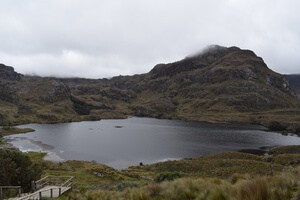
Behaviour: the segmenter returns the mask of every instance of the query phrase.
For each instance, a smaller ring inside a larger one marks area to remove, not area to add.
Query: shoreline
[[[83,122],[95,121],[108,120],[118,120],[127,119],[132,117],[145,118],[150,118],[166,120],[178,120],[186,122],[207,123],[211,124],[230,125],[256,125],[261,126],[267,129],[267,131],[270,131],[279,133],[283,135],[292,135],[299,136],[300,138],[300,133],[298,132],[300,129],[300,123],[295,127],[291,127],[285,122],[278,120],[278,121],[271,119],[273,118],[263,121],[252,121],[251,118],[252,115],[249,113],[243,116],[241,120],[234,119],[228,120],[224,120],[216,118],[212,118],[211,120],[209,116],[208,119],[202,119],[204,118],[197,119],[193,117],[179,116],[160,118],[162,117],[145,116],[123,115],[119,117],[105,118],[100,118],[91,119],[87,117],[88,118],[76,118],[63,120],[53,121],[44,121],[40,122],[36,121],[32,121],[17,123],[19,122],[12,123],[13,128],[14,127],[22,125],[31,124],[60,124],[64,123]],[[283,129],[274,129],[270,126],[272,122],[275,122],[281,125],[285,124]],[[246,117],[250,117],[249,119]],[[1,137],[1,132],[0,135]]]
[[[18,134],[22,134],[32,132],[36,131],[35,130],[30,128],[23,128],[13,127],[9,127],[11,128],[0,129],[0,149],[12,149],[20,151],[21,150],[17,148],[12,145],[13,144],[8,143],[6,139],[4,139],[5,136]]]
[[[167,158],[155,161],[156,162],[150,163],[145,164],[147,163],[140,162],[140,164],[130,165],[126,167],[119,168],[111,166],[107,164],[95,161],[83,160],[75,160],[77,159],[66,160],[59,157],[58,158],[57,160],[48,159],[52,157],[53,157],[53,153],[55,154],[54,157],[57,155],[54,152],[44,151],[22,151],[18,148],[12,145],[12,144],[7,143],[2,146],[0,145],[0,149],[4,149],[13,150],[19,151],[25,154],[31,153],[38,154],[43,154],[42,160],[45,161],[52,163],[63,163],[75,161],[82,162],[91,163],[95,163],[100,165],[104,165],[115,170],[119,171],[128,170],[128,169],[142,166],[153,165],[164,163],[172,161],[177,161],[196,160],[204,157],[211,156],[216,154],[229,153],[235,153],[233,152],[248,154],[258,156],[270,155],[270,151],[274,148],[287,147],[291,147],[296,145],[283,145],[267,146],[263,146],[255,148],[249,149],[240,149],[229,151],[225,151],[211,152],[207,154],[194,157],[179,158],[173,159]]]
[[[74,122],[95,121],[119,119],[127,119],[132,117],[149,118],[159,119],[174,120],[179,120],[187,122],[195,122],[215,124],[248,125],[257,125],[262,126],[271,131],[277,132],[284,135],[289,134],[300,136],[300,124],[295,117],[298,113],[289,113],[291,112],[288,108],[287,110],[277,109],[279,110],[273,109],[271,110],[260,111],[254,112],[231,112],[227,113],[219,112],[204,111],[200,114],[196,114],[174,113],[172,115],[168,115],[158,116],[154,114],[148,115],[146,116],[132,115],[132,113],[119,113],[112,115],[106,116],[100,115],[96,116],[92,115],[81,115],[71,116],[67,118],[59,118],[55,120],[48,119],[44,120],[37,120],[37,119],[24,116],[24,117],[18,119],[7,121],[2,126],[4,127],[5,125],[16,126],[30,124],[51,124],[70,123]]]
[[[9,132],[1,133],[1,129],[0,132],[0,149],[9,149],[16,150],[20,151],[24,153],[30,152],[41,153],[46,153],[46,154],[43,159],[46,161],[48,161],[56,163],[70,161],[60,158],[60,156],[58,160],[46,159],[44,158],[49,157],[53,157],[53,153],[55,154],[54,152],[44,151],[22,151],[18,148],[7,142],[8,141],[2,137],[4,136],[18,134],[31,132],[35,131],[34,129],[26,128],[24,128],[12,127]],[[292,145],[280,145],[278,146],[263,146],[251,149],[241,149],[230,151],[221,151],[217,153],[234,152],[238,152],[251,154],[256,155],[260,155],[267,154],[271,148],[277,147],[290,146]],[[188,120],[182,120],[180,121],[191,122],[197,122],[202,123],[217,124],[246,125],[253,125],[255,124],[241,123],[222,123],[216,122]],[[138,166],[138,162],[136,165],[131,165],[127,167],[123,168],[118,168],[107,165],[108,166],[114,169],[118,170],[122,170]],[[213,152],[211,153],[199,156],[192,158],[179,158],[175,160],[181,160],[194,159],[212,154],[214,154]],[[154,162],[149,164],[154,164],[169,161],[167,158],[160,161]],[[40,124],[54,124],[52,123],[37,123]],[[135,116],[129,116],[126,119],[133,117],[137,117]],[[166,119],[169,120],[181,120],[179,119]],[[275,132],[282,134],[280,135],[286,136],[286,135],[279,132]],[[288,136],[298,136],[294,134],[290,135]],[[102,164],[103,166],[103,163],[97,162],[98,164]],[[266,130],[264,131],[268,132],[271,130]],[[100,120],[92,120],[95,121],[102,121]],[[79,161],[84,161],[86,160],[76,160]],[[85,161],[87,162],[91,162],[92,161]],[[154,119],[158,119],[160,118],[156,118]],[[119,119],[117,120],[121,120],[123,119]],[[81,122],[83,121],[79,121],[77,122]],[[263,127],[265,126],[259,125]],[[109,120],[111,119],[106,119]],[[66,122],[61,122],[64,123]],[[73,122],[68,122],[71,123]],[[57,124],[59,123],[54,123]]]

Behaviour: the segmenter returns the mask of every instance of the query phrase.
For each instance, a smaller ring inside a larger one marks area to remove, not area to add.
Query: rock
[[[273,121],[269,123],[268,127],[270,131],[285,131],[287,127],[288,126],[283,125],[280,123],[276,121]]]
[[[110,98],[110,99],[119,100],[123,101],[127,103],[131,102],[132,99],[136,98],[136,94],[131,90],[122,90],[115,88],[107,88],[105,89],[100,91],[100,93],[102,96]]]
[[[44,120],[48,122],[54,122],[58,120],[58,119],[55,115],[47,114],[40,114],[36,115],[37,117]]]
[[[203,68],[215,62],[219,59],[221,58],[228,53],[234,51],[239,50],[239,48],[234,47],[230,48],[222,47],[217,45],[213,45],[208,47],[203,51],[202,52],[186,58],[180,61],[172,63],[166,64],[159,64],[154,67],[150,72],[150,75],[153,77],[169,76],[173,76],[179,73],[190,71],[201,68]]]
[[[300,127],[299,127],[295,129],[295,134],[299,136],[300,136]]]
[[[23,75],[20,74],[15,72],[13,67],[7,66],[3,64],[0,64],[0,80],[17,81],[19,81]]]
[[[115,106],[113,105],[101,103],[94,104],[86,102],[83,100],[78,98],[71,94],[70,99],[72,101],[74,109],[79,115],[89,115],[91,110],[94,109],[106,110],[110,111],[115,109]]]
[[[6,82],[0,82],[0,100],[5,101],[11,103],[17,103],[18,101],[18,97],[16,93],[17,88],[13,87],[12,83]]]
[[[90,113],[90,109],[91,111],[92,107],[84,102],[75,97],[71,95],[71,97],[70,98],[73,103],[74,110],[80,115],[89,115]]]
[[[140,117],[144,117],[153,115],[154,111],[148,109],[148,108],[141,106],[134,106],[132,109],[134,113],[134,115]]]
[[[51,80],[49,85],[47,89],[47,90],[44,95],[40,96],[40,100],[43,101],[50,103],[53,103],[64,100],[69,99],[71,94],[69,88],[63,82],[56,80]]]
[[[300,74],[293,74],[291,75],[285,75],[285,76],[288,81],[290,86],[298,95],[299,98],[300,96]]]

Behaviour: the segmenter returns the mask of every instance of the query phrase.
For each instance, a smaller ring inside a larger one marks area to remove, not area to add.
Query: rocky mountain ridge
[[[279,119],[282,112],[289,113],[293,120],[300,121],[298,116],[299,104],[296,94],[285,77],[269,69],[262,59],[250,50],[243,50],[237,47],[229,47],[211,46],[199,54],[187,57],[182,60],[172,63],[156,65],[150,72],[144,74],[129,76],[120,76],[109,79],[91,79],[69,78],[64,79],[27,76],[22,75],[14,71],[12,67],[0,65],[0,120],[1,124],[37,122],[45,123],[101,119],[106,118],[122,118],[132,115],[139,116],[182,119],[203,121],[259,123]]]
[[[13,67],[4,65],[5,64],[0,64],[0,80],[3,81],[7,80],[8,81],[16,81],[20,80],[23,75],[16,72],[15,72]]]
[[[288,80],[291,87],[297,94],[300,98],[300,74],[292,74],[288,75],[285,75],[287,79]]]

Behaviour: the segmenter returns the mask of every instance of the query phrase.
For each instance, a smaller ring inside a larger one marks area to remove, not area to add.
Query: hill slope
[[[300,95],[300,74],[292,74],[290,75],[286,75],[286,77],[289,82],[292,89],[296,92],[299,97]]]
[[[217,46],[211,46],[200,54],[194,55],[177,62],[166,64],[158,64],[148,73],[139,75],[114,77],[110,79],[85,79],[73,78],[65,79],[24,76],[15,72],[12,68],[4,65],[0,66],[0,101],[1,107],[0,120],[2,124],[16,123],[39,122],[43,123],[80,120],[90,120],[106,118],[122,118],[130,115],[154,117],[226,122],[255,122],[260,123],[273,120],[282,121],[282,113],[287,113],[292,118],[284,118],[288,121],[298,121],[299,111],[299,102],[285,77],[269,69],[261,58],[256,56],[254,52],[234,47],[229,48]]]

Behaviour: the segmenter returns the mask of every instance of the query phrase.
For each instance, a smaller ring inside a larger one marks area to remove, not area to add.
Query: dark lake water
[[[89,122],[79,122],[55,124],[30,124],[19,126],[32,128],[37,131],[25,134],[11,135],[6,137],[7,140],[22,151],[41,151],[48,152],[47,159],[56,161],[69,160],[79,160],[96,161],[119,169],[134,165],[138,165],[141,161],[145,164],[168,160],[197,157],[214,152],[225,151],[234,151],[242,149],[255,149],[265,146],[288,145],[300,145],[300,138],[293,136],[284,136],[280,134],[266,131],[265,127],[252,125],[233,125],[187,122],[176,120],[166,120],[147,118],[132,118],[117,120],[105,120]]]

